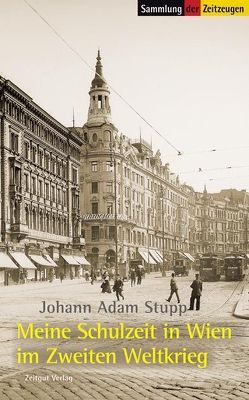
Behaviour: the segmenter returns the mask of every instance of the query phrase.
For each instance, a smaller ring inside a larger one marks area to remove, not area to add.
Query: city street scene
[[[248,92],[248,23],[224,17],[218,24],[212,20],[184,19],[153,17],[137,17],[135,0],[120,1],[2,0],[0,18],[3,57],[0,63],[0,190],[0,400],[138,400],[142,399],[191,400],[245,400],[249,398],[248,362],[249,350],[249,277]]]

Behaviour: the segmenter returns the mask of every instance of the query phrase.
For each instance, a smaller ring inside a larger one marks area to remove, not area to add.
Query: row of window
[[[110,193],[114,193],[114,183],[112,182],[106,182],[105,185],[105,192]],[[92,182],[92,185],[91,190],[92,194],[96,194],[99,193],[99,182]],[[120,194],[120,185],[118,182],[117,187],[117,194]]]
[[[229,233],[230,234],[222,233],[217,233],[217,235],[213,234],[210,234],[196,233],[196,239],[197,241],[201,241],[216,242],[214,241],[223,242],[231,242],[238,243],[239,241],[239,236],[235,234]]]
[[[102,229],[103,234],[101,236],[100,233],[100,227],[98,226],[92,226],[91,229],[91,240],[94,241],[98,241],[102,239],[116,240],[115,239],[115,226],[107,226],[103,231]]]
[[[125,209],[125,214],[127,217],[132,219],[137,223],[145,224],[145,214],[141,209],[137,210],[136,211],[134,207],[132,210],[130,206],[126,206]],[[147,218],[147,222],[148,226],[154,226],[156,222],[156,217],[153,216],[148,213]],[[106,213],[109,214],[113,214],[114,212],[114,204],[111,202],[107,202],[106,205]],[[99,203],[97,202],[92,202],[91,205],[92,210],[91,211],[92,214],[98,214],[99,212]],[[174,229],[170,218],[166,220],[166,215],[165,217],[165,228],[171,231],[175,230]],[[121,212],[121,208],[119,202],[117,205],[117,213],[120,214]],[[158,224],[161,225],[162,217],[160,213],[158,220]]]
[[[80,150],[74,146],[68,146],[67,141],[59,137],[54,133],[46,127],[31,117],[23,111],[17,106],[12,103],[7,101],[5,105],[6,112],[12,117],[23,124],[31,131],[44,140],[48,142],[55,147],[60,150],[67,154],[68,153],[74,157],[79,160],[80,156]]]
[[[122,229],[122,227],[118,227],[118,241],[125,241],[131,244],[143,246],[147,246],[148,244],[152,247],[163,248],[163,238],[150,234],[148,236],[143,232],[136,231],[132,231],[129,229]],[[107,226],[102,229],[98,226],[91,226],[91,241],[99,241],[103,239],[115,240],[115,226]],[[174,248],[176,245],[176,240],[164,238],[164,242],[165,250]],[[149,244],[145,238],[149,236]]]
[[[125,186],[124,190],[124,194],[126,198],[130,200],[131,198],[131,193],[132,195],[132,199],[133,201],[137,201],[139,203],[144,203],[144,193],[139,192],[135,190],[131,190],[131,188],[126,186]],[[157,207],[157,203],[156,203],[158,199],[155,199],[148,197],[147,203],[148,207]],[[92,182],[92,193],[98,193],[99,191],[99,183],[97,182]],[[113,182],[106,182],[106,192],[113,192]],[[171,214],[175,214],[175,209],[172,208]],[[118,188],[120,192],[120,185],[118,182]],[[186,202],[184,199],[184,203],[186,206]],[[168,208],[168,213],[170,213],[170,211]]]
[[[137,161],[139,161],[141,165],[142,165],[148,169],[153,170],[151,167],[150,159],[149,158],[143,159],[141,158]],[[130,169],[130,168],[125,166],[124,169],[124,175],[129,179],[131,179],[131,175],[134,183],[137,178],[135,177],[134,179],[132,175],[133,173]],[[159,172],[162,172],[161,175],[163,178],[168,180],[169,178],[169,171],[165,170],[161,171],[157,171]],[[143,183],[140,184],[143,185]]]
[[[44,232],[51,233],[64,236],[68,236],[68,220],[66,217],[58,216],[54,214],[46,213],[42,211],[38,212],[38,210],[36,209],[31,210],[27,207],[25,207],[25,222],[28,228]]]
[[[144,205],[144,194],[133,190],[132,193],[132,200],[142,205]],[[154,199],[148,196],[147,201],[147,206],[153,208],[157,209],[157,199]],[[106,182],[105,185],[105,191],[109,193],[113,193],[113,182]],[[96,194],[99,193],[99,183],[97,182],[92,182],[92,194]],[[173,216],[176,217],[176,209],[172,207],[168,206],[167,210],[168,214]],[[131,190],[129,187],[125,187],[124,193],[126,198],[130,200]],[[120,194],[120,185],[118,185],[117,195],[118,194]],[[164,203],[164,211],[166,211],[166,206]],[[161,208],[161,203],[160,203],[158,208]]]
[[[214,209],[216,210],[210,210],[197,207],[196,210],[196,215],[199,216],[206,216],[212,218],[223,219],[238,220],[238,213],[229,212],[226,210],[220,210]],[[242,212],[240,215],[241,218],[244,218],[244,216]]]
[[[35,177],[31,176],[31,180],[28,174],[24,174],[24,190],[29,193],[43,197],[47,200],[51,200],[56,203],[61,204],[64,206],[67,206],[67,191],[61,188],[56,188],[56,186],[48,182],[44,182],[42,179],[38,179]]]
[[[105,163],[105,167],[104,171],[109,172],[115,171],[114,170],[114,163],[111,161],[106,161]],[[91,164],[91,172],[98,172],[99,170],[99,162],[97,161],[92,161]]]
[[[207,228],[209,228],[213,230],[222,231],[230,230],[235,231],[241,229],[243,229],[242,224],[231,222],[227,222],[221,223],[223,222],[218,222],[202,221],[198,220],[196,224],[196,227],[200,229]]]
[[[47,153],[46,152],[35,145],[31,145],[27,142],[25,140],[24,145],[24,150],[23,155],[25,159],[30,160],[34,163],[35,163],[49,171],[62,177],[65,179],[67,178],[67,169],[66,165],[63,161],[58,159]],[[76,170],[76,175],[77,173],[77,169],[73,169]],[[76,178],[76,184],[77,182],[77,176]]]
[[[106,209],[106,213],[109,214],[113,214],[114,212],[114,207],[113,203],[109,202],[107,202]],[[95,202],[93,202],[92,205],[92,214],[98,214],[99,212],[99,203]]]
[[[29,142],[25,141],[24,144],[24,150],[23,155],[25,159],[30,160],[34,163],[38,164],[41,167],[45,168],[46,170],[58,175],[64,179],[67,179],[67,167],[65,163],[57,158],[54,157],[48,153],[41,149],[35,145],[30,144]],[[11,132],[10,146],[11,150],[16,151],[14,152],[19,153],[19,139],[18,134]],[[71,174],[71,180],[74,184],[78,184],[78,171],[76,167],[72,167]]]

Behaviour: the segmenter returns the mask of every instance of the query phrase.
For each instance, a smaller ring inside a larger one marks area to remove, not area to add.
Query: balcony
[[[20,223],[15,223],[10,225],[12,226],[10,227],[12,235],[16,236],[19,240],[23,239],[24,238],[28,235],[29,231],[28,226]]]
[[[115,214],[109,214],[99,213],[97,214],[84,214],[82,215],[82,219],[84,222],[91,221],[98,221],[111,220],[115,220]],[[117,214],[117,220],[120,221],[128,222],[128,217],[124,214]]]
[[[9,192],[11,197],[13,197],[17,195],[20,196],[22,195],[22,187],[18,185],[14,184],[10,184],[12,185],[9,185]]]
[[[85,245],[85,238],[81,237],[74,237],[73,240],[73,244],[81,245]]]

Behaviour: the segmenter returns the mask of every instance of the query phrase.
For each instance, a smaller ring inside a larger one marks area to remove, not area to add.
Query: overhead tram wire
[[[208,169],[200,168],[200,167],[196,170],[180,172],[179,171],[178,175],[193,174],[197,174],[205,172],[213,171],[224,170],[238,169],[243,168],[249,168],[249,165],[244,165],[246,166],[229,166],[225,167],[213,168]]]
[[[249,175],[245,175],[227,176],[221,176],[215,177],[213,178],[209,176],[205,176],[201,175],[201,176],[192,177],[191,182],[197,182],[201,181],[206,182],[213,182],[221,180],[227,180],[231,179],[235,180],[244,179],[248,179],[249,177]]]
[[[217,148],[202,150],[197,150],[192,152],[190,151],[185,151],[181,153],[182,156],[195,155],[207,153],[216,153],[220,152],[231,151],[236,150],[236,151],[240,150],[247,149],[249,148],[249,146],[241,146],[237,147],[219,148],[221,149]],[[178,157],[174,154],[166,154],[165,156],[170,158],[171,157]]]
[[[27,0],[23,0],[26,4],[26,5],[32,9],[34,13],[36,13],[41,20],[45,23],[62,42],[81,60],[88,68],[103,80],[104,78],[98,74],[95,70],[81,55],[78,51],[73,48],[70,44],[43,16],[39,13],[37,9],[32,6]],[[172,148],[176,151],[178,156],[182,155],[183,153],[167,139],[144,117],[113,87],[108,83],[108,85],[113,92],[134,112],[157,134],[158,135]],[[105,83],[107,83],[106,80]]]

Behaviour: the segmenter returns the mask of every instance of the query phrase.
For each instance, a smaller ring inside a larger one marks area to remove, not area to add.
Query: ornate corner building
[[[65,273],[68,274],[67,263],[63,256],[75,254],[81,255],[84,244],[84,240],[80,238],[79,183],[80,149],[82,142],[79,136],[62,125],[34,102],[32,98],[10,81],[0,77],[0,120],[1,144],[0,182],[1,198],[0,217],[1,239],[1,249],[5,254],[16,251],[24,255],[21,257],[31,256],[35,262],[36,267],[29,271],[30,276],[36,279],[46,278],[46,261],[43,265],[38,262],[46,254],[54,266],[58,264],[65,268]],[[5,271],[1,269],[0,280],[6,279],[6,265],[0,265]],[[10,280],[19,281],[12,270],[8,274]]]
[[[82,214],[82,222],[83,234],[86,240],[86,252],[93,265],[98,266],[115,262],[116,255],[119,264],[141,257],[148,264],[156,266],[162,262],[163,253],[168,262],[172,260],[172,255],[179,250],[189,250],[188,216],[190,187],[180,185],[178,177],[170,173],[168,164],[163,165],[158,150],[154,155],[151,145],[142,139],[132,140],[119,132],[111,120],[110,93],[108,86],[103,76],[100,52],[98,52],[96,67],[96,73],[89,92],[90,102],[87,122],[80,131],[85,144],[81,149],[80,198],[80,206]]]

